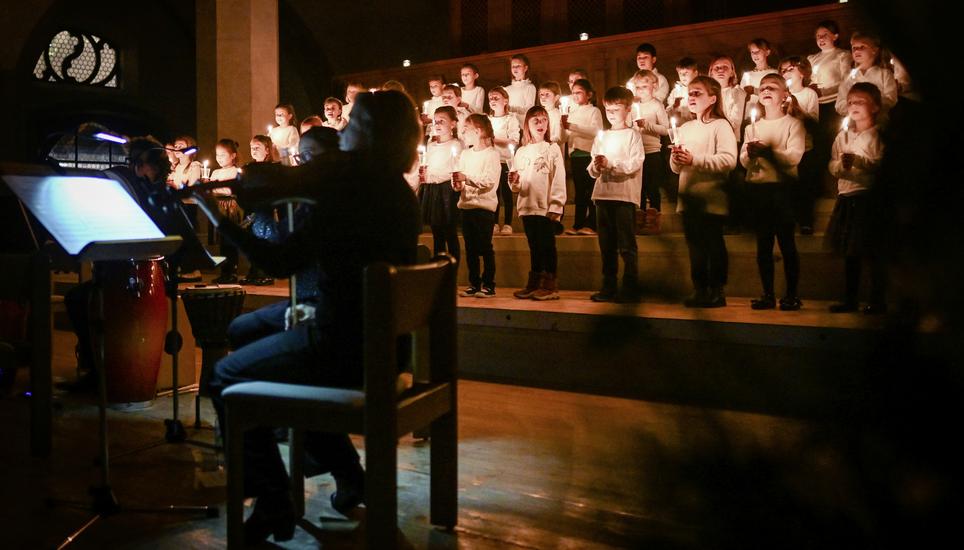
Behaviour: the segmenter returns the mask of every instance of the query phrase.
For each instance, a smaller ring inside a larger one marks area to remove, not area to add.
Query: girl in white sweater
[[[797,167],[805,149],[805,131],[801,121],[786,112],[788,93],[784,79],[775,73],[763,77],[759,91],[760,103],[765,113],[762,119],[747,126],[740,158],[741,163],[747,170],[746,196],[757,239],[757,262],[763,289],[761,298],[750,302],[754,310],[775,308],[773,242],[775,236],[783,256],[786,281],[786,294],[779,302],[780,310],[799,310],[802,304],[798,296],[799,258],[794,239],[794,221],[791,190],[798,177]]]
[[[515,298],[542,300],[558,299],[557,274],[557,255],[555,241],[556,229],[561,227],[560,222],[566,200],[566,179],[564,161],[559,145],[550,140],[550,118],[545,108],[536,106],[528,110],[524,121],[523,132],[523,146],[516,152],[509,176],[509,184],[518,195],[518,211],[523,223],[530,251],[530,261],[531,267],[526,287],[514,293]]]
[[[706,76],[695,77],[688,88],[688,107],[698,118],[681,126],[670,160],[671,169],[680,175],[677,210],[682,213],[685,236],[689,251],[694,294],[683,302],[688,307],[721,307],[727,305],[723,288],[727,280],[728,260],[723,234],[723,227],[728,211],[728,204],[725,185],[729,172],[735,168],[737,160],[736,139],[723,111],[721,87],[718,82]]]
[[[539,88],[539,103],[547,112],[549,119],[550,141],[559,145],[561,150],[565,145],[566,137],[566,133],[562,126],[562,114],[560,107],[561,87],[556,81],[549,81],[541,84]]]
[[[423,223],[430,226],[433,234],[433,249],[435,256],[446,251],[458,260],[461,256],[457,231],[458,213],[457,202],[460,196],[451,188],[451,180],[458,157],[462,150],[462,144],[456,137],[458,119],[455,109],[449,105],[437,108],[434,114],[434,130],[435,140],[429,141],[421,155],[419,170],[419,181],[418,196],[420,201]]]
[[[880,116],[884,116],[897,103],[897,84],[892,70],[882,62],[880,42],[877,37],[855,31],[851,39],[851,53],[853,58],[854,66],[849,75],[840,82],[836,103],[836,110],[842,116],[846,115],[848,110],[847,97],[850,88],[858,82],[868,82],[873,84],[879,89],[881,96],[881,107]]]
[[[465,256],[470,286],[459,294],[464,297],[476,296],[483,298],[495,296],[495,258],[492,243],[492,234],[498,202],[497,191],[499,186],[500,166],[499,152],[492,146],[493,136],[492,126],[486,115],[472,114],[466,119],[463,132],[465,146],[456,165],[456,170],[452,175],[452,188],[459,193],[458,207],[462,212],[462,227],[465,246]],[[484,271],[480,274],[480,255],[484,264]]]
[[[496,225],[494,229],[496,234],[509,234],[513,232],[512,227],[513,199],[512,192],[507,184],[508,164],[511,159],[511,149],[518,147],[520,136],[520,122],[509,110],[509,93],[502,87],[498,86],[490,90],[488,95],[490,110],[489,120],[493,131],[493,144],[500,156],[501,168],[498,193],[498,207],[496,211]],[[498,220],[498,208],[503,209],[503,216],[504,224],[500,227]]]
[[[812,68],[806,58],[791,55],[780,62],[780,73],[787,82],[789,91],[796,102],[796,107],[789,113],[801,120],[806,130],[806,140],[805,151],[800,161],[798,169],[799,174],[798,183],[793,191],[794,214],[802,235],[811,235],[813,231],[815,202],[819,194],[822,180],[822,166],[826,164],[819,161],[819,153],[815,150],[816,136],[820,134],[819,120],[820,114],[818,93],[811,87]]]
[[[603,127],[602,115],[597,107],[591,103],[595,94],[591,83],[585,79],[578,79],[572,84],[571,103],[568,114],[563,123],[564,128],[568,134],[568,148],[575,192],[575,202],[574,225],[565,234],[595,235],[596,223],[596,213],[592,203],[592,196],[595,179],[588,174],[588,167],[592,159],[591,152],[596,135]]]
[[[276,156],[280,159],[282,164],[286,166],[293,165],[293,156],[297,154],[300,136],[298,129],[294,124],[296,120],[294,108],[291,104],[277,104],[274,110],[274,117],[277,125],[270,130],[270,137],[276,150]]]

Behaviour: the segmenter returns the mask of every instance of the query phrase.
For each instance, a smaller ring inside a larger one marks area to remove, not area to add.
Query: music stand
[[[103,178],[68,176],[7,176],[3,178],[11,189],[67,253],[83,261],[144,259],[172,255],[181,247],[182,239],[178,236],[165,236],[117,181]],[[92,294],[96,309],[96,319],[90,320],[97,336],[98,385],[101,483],[90,488],[92,517],[66,539],[59,548],[66,547],[101,518],[120,512],[121,507],[110,485],[110,470],[106,412],[107,408],[103,290],[95,271]],[[168,506],[156,509],[132,508],[128,511],[158,513],[165,512],[202,513],[209,517],[218,517],[218,508],[209,506]]]

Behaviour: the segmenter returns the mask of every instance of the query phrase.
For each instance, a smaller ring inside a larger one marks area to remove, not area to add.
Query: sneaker
[[[480,298],[488,298],[495,297],[496,293],[494,288],[486,286],[483,286],[481,290],[480,290],[475,293],[475,297]]]
[[[582,235],[588,236],[592,236],[598,234],[591,228],[587,227],[583,227],[577,231],[577,234]]]
[[[472,297],[478,294],[480,291],[479,287],[469,286],[469,287],[460,292],[458,296],[465,297]]]
[[[500,234],[504,235],[509,235],[513,234],[513,229],[511,225],[507,224],[506,224],[502,226]]]
[[[574,228],[568,228],[570,229],[565,229],[564,234],[567,235],[576,235],[578,234],[578,230]]]
[[[611,302],[615,300],[616,294],[615,290],[607,289],[603,289],[595,293],[590,296],[590,300],[594,302]]]

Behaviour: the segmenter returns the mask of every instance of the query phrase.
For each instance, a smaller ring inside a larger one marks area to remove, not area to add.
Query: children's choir
[[[645,42],[636,49],[637,71],[625,86],[612,87],[598,96],[584,69],[573,69],[563,87],[554,81],[532,83],[528,58],[520,53],[509,58],[510,82],[487,90],[478,84],[479,68],[470,62],[460,66],[461,86],[447,83],[440,74],[427,81],[430,96],[420,107],[426,131],[416,165],[406,177],[419,198],[424,223],[431,228],[435,253],[447,252],[467,263],[470,283],[461,296],[490,297],[496,295],[493,235],[512,234],[513,211],[518,213],[529,245],[531,266],[526,286],[512,294],[519,299],[559,299],[556,235],[596,235],[602,262],[603,287],[590,298],[595,301],[638,301],[636,235],[659,234],[663,192],[677,204],[689,253],[693,294],[683,302],[688,307],[724,307],[729,262],[724,236],[732,210],[741,211],[740,221],[755,232],[762,296],[750,302],[753,309],[799,310],[804,305],[799,294],[800,263],[795,241],[796,226],[805,235],[814,233],[813,209],[827,169],[838,181],[838,198],[825,239],[846,261],[843,300],[829,309],[833,312],[857,311],[861,266],[866,260],[872,265],[872,290],[868,313],[885,311],[884,276],[873,234],[874,210],[868,198],[883,150],[876,125],[898,101],[898,81],[877,37],[855,32],[848,51],[839,47],[841,32],[835,21],[819,22],[814,35],[818,52],[809,56],[793,55],[771,64],[776,48],[765,38],[750,40],[746,49],[752,65],[739,72],[731,56],[712,57],[704,77],[696,60],[685,56],[676,63],[677,79],[673,87],[656,68],[656,47]],[[293,106],[280,103],[274,110],[275,125],[251,140],[251,156],[258,162],[297,164],[298,133]],[[174,141],[171,186],[192,185],[203,178],[220,179],[236,166],[237,144],[226,139],[218,143],[218,170],[209,177],[193,157],[179,152],[194,145],[194,139],[182,135]],[[342,100],[331,96],[325,100],[323,116],[304,120],[339,131],[347,127],[353,101],[364,85],[351,81]],[[786,292],[778,301],[774,289],[774,240],[781,250]],[[574,203],[573,221],[562,227],[565,203]],[[909,80],[903,72],[900,90],[911,90]],[[460,250],[457,228],[461,225],[465,252]],[[567,176],[572,179],[574,196],[567,196]]]

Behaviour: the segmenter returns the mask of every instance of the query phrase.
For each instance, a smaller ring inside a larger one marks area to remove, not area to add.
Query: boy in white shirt
[[[450,106],[455,109],[458,121],[457,130],[457,137],[461,140],[462,130],[466,119],[471,113],[463,104],[461,96],[461,89],[457,86],[449,84],[443,87],[441,94],[442,106]]]
[[[632,108],[632,119],[641,136],[646,156],[643,170],[646,176],[639,206],[645,214],[642,230],[642,234],[658,234],[660,230],[660,214],[661,204],[660,187],[665,177],[665,169],[661,153],[662,147],[661,138],[668,135],[669,120],[663,105],[654,95],[659,80],[652,71],[639,70],[632,80],[634,87],[636,101]],[[649,204],[647,209],[647,199]]]
[[[664,102],[668,96],[669,92],[669,86],[668,81],[656,68],[656,49],[651,43],[643,43],[638,46],[636,50],[636,62],[638,70],[648,70],[653,72],[656,76],[658,81],[654,95],[660,102]]]
[[[637,257],[637,248],[634,231],[635,211],[640,201],[642,182],[642,168],[645,155],[641,135],[627,124],[633,101],[633,93],[621,86],[609,88],[604,97],[606,116],[611,125],[611,129],[600,133],[592,145],[592,161],[588,168],[589,175],[597,179],[591,196],[596,208],[598,240],[602,258],[603,280],[602,289],[590,297],[597,302],[634,302],[639,300]],[[622,257],[624,265],[622,285],[617,294],[618,256]]]

